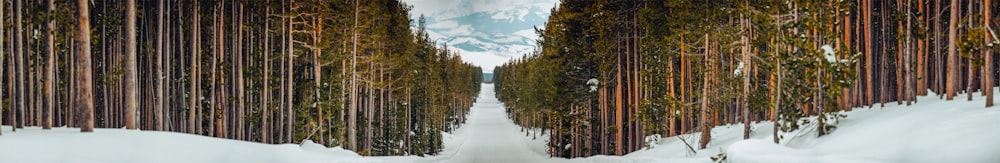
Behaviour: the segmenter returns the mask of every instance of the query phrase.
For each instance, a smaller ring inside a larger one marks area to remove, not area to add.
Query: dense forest
[[[549,131],[549,154],[559,157],[579,157],[595,155],[622,155],[644,148],[647,135],[673,136],[692,133],[700,135],[699,142],[684,142],[691,151],[706,148],[712,140],[711,132],[703,132],[717,125],[742,123],[745,140],[751,132],[750,123],[766,120],[775,121],[774,142],[779,142],[778,132],[800,129],[814,130],[821,136],[835,131],[837,121],[845,116],[838,111],[895,103],[909,105],[917,102],[915,96],[935,95],[947,100],[956,100],[956,93],[967,92],[969,101],[974,96],[986,96],[986,107],[991,107],[996,76],[997,29],[1000,23],[994,14],[1000,7],[989,0],[858,0],[842,1],[820,0],[563,0],[553,11],[544,28],[537,27],[539,49],[496,68],[494,80],[498,98],[506,103],[509,116],[520,126]]]
[[[109,0],[87,1],[1,0],[0,5],[2,28],[0,35],[0,77],[2,101],[0,116],[2,124],[14,126],[14,132],[27,126],[54,127],[79,127],[82,132],[94,132],[93,128],[116,128],[178,132],[273,144],[310,140],[329,146],[341,146],[364,155],[416,155],[435,154],[441,150],[441,133],[453,130],[465,121],[465,116],[478,94],[483,69],[462,61],[457,52],[438,46],[425,32],[423,18],[415,23],[409,17],[410,6],[396,0],[299,0],[229,0],[219,1],[197,0]]]

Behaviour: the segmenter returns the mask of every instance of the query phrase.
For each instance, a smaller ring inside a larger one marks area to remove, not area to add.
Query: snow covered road
[[[533,163],[566,162],[570,160],[561,158],[550,158],[545,151],[546,136],[538,135],[536,140],[526,134],[506,116],[504,105],[495,98],[494,86],[490,84],[483,84],[478,98],[472,107],[466,123],[452,133],[444,133],[444,149],[439,155],[426,157],[404,156],[374,157],[387,162],[443,163]]]
[[[466,138],[462,144],[458,147],[457,152],[449,159],[442,161],[446,163],[468,163],[472,162],[479,163],[529,163],[543,161],[549,157],[543,153],[536,153],[529,147],[527,143],[521,140],[523,136],[518,127],[510,120],[506,118],[505,110],[502,104],[498,101],[494,95],[493,85],[485,85],[484,83],[478,101],[473,105],[471,114],[466,125],[461,127],[465,130],[458,133]]]

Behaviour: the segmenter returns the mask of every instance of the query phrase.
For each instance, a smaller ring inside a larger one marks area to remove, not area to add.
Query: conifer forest
[[[530,151],[537,140],[540,154],[554,159],[606,155],[627,158],[669,154],[651,152],[627,155],[659,148],[688,152],[687,157],[739,160],[740,140],[763,139],[772,144],[794,146],[796,141],[836,141],[836,135],[873,116],[855,111],[898,107],[921,108],[922,104],[975,106],[983,122],[998,122],[993,89],[998,86],[1000,41],[1000,1],[991,0],[557,0],[544,23],[533,27],[535,48],[523,54],[507,54],[511,59],[494,68],[468,62],[469,56],[429,31],[428,18],[413,12],[413,5],[429,5],[427,0],[0,0],[0,151],[0,162],[4,162],[4,145],[15,141],[19,132],[45,134],[70,127],[74,134],[95,134],[112,130],[173,133],[270,145],[315,143],[327,147],[338,147],[364,157],[397,163],[398,159],[420,159],[482,162],[456,159],[477,150],[512,159],[526,156],[507,156],[495,151]],[[525,149],[517,150],[471,142],[502,141],[493,139],[480,140],[473,135],[511,133]],[[1000,135],[996,127],[980,127],[981,135]],[[370,156],[419,156],[420,158],[374,157]],[[740,131],[730,139],[727,128]],[[502,162],[525,162],[516,160],[492,160]]]
[[[278,0],[243,1],[137,0],[61,1],[3,0],[3,19],[3,124],[16,126],[12,133],[24,126],[40,126],[47,129],[56,126],[79,127],[81,132],[92,132],[94,128],[119,128],[179,132],[222,138],[265,143],[294,143],[308,138],[329,146],[342,145],[365,155],[434,154],[440,150],[440,132],[454,129],[464,121],[464,116],[478,93],[482,70],[461,60],[456,53],[435,45],[420,29],[412,29],[407,5],[397,1],[340,0],[336,1],[300,1]]]
[[[887,103],[914,104],[917,96],[926,96],[930,91],[947,100],[972,100],[973,96],[986,96],[985,107],[994,106],[992,87],[997,86],[996,53],[1000,44],[995,35],[1000,24],[995,14],[1000,8],[997,2],[961,0],[862,0],[840,1],[818,0],[676,0],[664,1],[564,0],[552,13],[546,26],[537,28],[539,49],[494,70],[498,98],[505,103],[512,119],[521,126],[551,130],[550,155],[562,157],[579,157],[595,155],[621,155],[644,148],[644,136],[655,134],[667,136],[700,132],[700,142],[690,142],[694,148],[705,148],[712,136],[710,132],[701,132],[714,126],[741,123],[745,128],[744,139],[749,138],[751,121],[775,120],[774,142],[778,142],[778,131],[799,130],[798,120],[818,115],[817,137],[836,127],[824,125],[841,116],[838,111],[860,107],[883,106]],[[956,97],[956,92],[969,92],[967,97]],[[573,144],[573,148],[562,148],[568,144]]]

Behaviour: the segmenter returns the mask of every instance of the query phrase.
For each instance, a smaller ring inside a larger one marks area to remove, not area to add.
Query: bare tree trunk
[[[195,1],[193,4],[193,9],[191,28],[191,55],[190,60],[191,68],[189,92],[188,125],[189,133],[194,134],[200,134],[200,114],[195,114],[200,112],[199,105],[200,100],[199,99],[201,95],[199,89],[200,73],[199,68],[200,62],[199,58],[200,50],[198,46],[200,42],[199,35],[200,15],[198,10],[199,2]]]
[[[15,23],[14,33],[15,37],[14,41],[16,46],[14,55],[17,63],[17,68],[15,73],[18,78],[16,82],[17,95],[14,101],[17,105],[16,110],[12,109],[14,116],[15,119],[10,120],[14,123],[11,128],[23,128],[25,121],[24,112],[25,114],[25,102],[27,101],[25,97],[25,77],[26,73],[24,61],[25,59],[24,48],[27,46],[24,45],[24,33],[22,24],[23,4],[23,0],[17,0],[15,3]]]
[[[155,117],[154,123],[154,130],[160,131],[164,131],[164,121],[163,117],[164,111],[164,81],[163,64],[164,46],[167,42],[164,42],[164,10],[166,9],[164,6],[164,0],[158,0],[157,28],[156,57],[156,71],[155,75],[156,91],[156,96],[152,98],[154,98],[154,109],[153,113]],[[128,43],[133,45],[136,43]]]
[[[357,151],[357,133],[356,129],[357,113],[357,92],[358,94],[357,85],[357,46],[358,42],[357,40],[358,16],[359,12],[358,7],[358,0],[355,0],[355,6],[353,34],[352,38],[353,42],[352,49],[353,49],[351,63],[352,75],[351,80],[350,105],[347,109],[348,109],[348,128],[347,132],[348,142],[347,147],[349,150],[353,150]]]
[[[263,115],[262,117],[261,138],[262,143],[267,144],[271,143],[270,124],[271,111],[270,98],[271,95],[269,82],[270,72],[270,41],[269,35],[270,23],[269,19],[265,17],[264,25],[263,48],[263,57],[264,62],[263,79],[262,107]],[[265,1],[265,15],[270,15],[270,0]]]
[[[78,52],[75,61],[77,69],[76,70],[77,75],[74,80],[76,81],[76,89],[79,91],[74,95],[74,99],[77,103],[77,115],[80,119],[80,126],[81,132],[93,132],[94,124],[94,110],[93,91],[92,87],[93,81],[91,75],[92,75],[90,49],[89,5],[87,0],[77,0],[78,6],[78,31],[76,39],[76,43],[78,46]]]
[[[615,134],[615,155],[621,156],[625,153],[623,151],[624,147],[623,141],[624,133],[623,121],[624,123],[623,114],[623,110],[624,108],[622,98],[622,78],[621,71],[622,67],[621,56],[620,51],[617,51],[617,63],[616,61],[617,69],[616,79],[615,86],[616,84],[615,93],[615,100],[616,104],[615,109],[615,123],[616,127]]]
[[[239,29],[237,35],[237,39],[235,39],[238,45],[236,49],[235,61],[237,66],[236,71],[236,80],[237,84],[236,88],[237,94],[237,111],[236,120],[237,124],[236,129],[236,139],[241,140],[246,140],[244,136],[244,123],[245,95],[245,90],[244,92],[245,85],[244,80],[243,51],[244,47],[242,46],[243,36],[243,4],[237,1],[239,8],[239,15],[237,28]]]
[[[285,131],[287,135],[286,140],[288,142],[294,142],[294,123],[293,102],[294,78],[294,48],[292,31],[293,27],[291,18],[287,18],[288,20],[286,26],[288,28],[287,33],[288,37],[286,37],[287,49],[287,63],[286,65],[288,70],[287,77],[287,84],[286,103],[286,111],[289,118],[285,118],[287,127]],[[289,5],[291,6],[293,2],[290,1]]]
[[[986,99],[986,107],[990,107],[993,106],[993,73],[992,49],[987,48],[984,54],[985,60],[985,64],[984,66],[985,70],[983,75],[985,88],[984,86],[983,90],[985,91]],[[992,42],[992,36],[989,30],[991,15],[991,0],[983,0],[984,20],[984,38],[986,43],[989,44]]]
[[[873,76],[872,67],[872,45],[871,40],[872,32],[871,10],[872,7],[871,0],[866,0],[863,2],[864,8],[864,34],[865,50],[866,82],[866,88],[867,104],[870,108],[873,106],[874,102],[873,86],[872,81]]]
[[[775,103],[773,110],[772,120],[774,129],[773,130],[773,138],[775,143],[778,144],[780,140],[780,137],[778,136],[778,132],[780,128],[779,121],[778,123],[779,118],[781,105],[782,95],[782,82],[783,76],[782,71],[782,63],[780,59],[777,62],[777,88]]]
[[[323,115],[322,108],[319,104],[320,102],[320,98],[321,78],[321,69],[320,65],[319,56],[322,53],[318,47],[321,39],[322,28],[321,17],[315,17],[313,22],[314,30],[312,34],[313,38],[313,43],[315,47],[312,49],[313,53],[313,58],[314,92],[314,102],[313,106],[315,107],[317,114],[317,126],[323,126]],[[326,140],[322,139],[322,133],[320,133],[321,139],[318,141],[322,144],[325,144]]]
[[[51,129],[52,125],[52,115],[55,105],[55,89],[54,84],[55,78],[54,71],[55,67],[54,38],[55,21],[50,17],[47,24],[46,38],[47,44],[46,51],[47,55],[46,72],[45,87],[46,101],[47,103],[43,115],[43,129]],[[47,0],[48,9],[48,13],[53,14],[55,8],[54,4],[54,0]]]
[[[712,73],[711,70],[706,69],[704,73],[702,97],[701,98],[701,127],[702,125],[701,139],[699,145],[700,149],[705,149],[711,140],[711,130],[713,126],[711,126],[711,122],[709,122],[709,89],[710,81]],[[705,34],[705,45],[706,49],[705,56],[705,66],[710,66],[713,64],[710,55],[710,48],[708,34]]]
[[[750,70],[752,66],[750,58],[750,39],[746,34],[743,38],[742,61],[745,65],[743,68],[743,94],[742,109],[744,128],[744,135],[743,139],[749,139],[751,131],[750,122],[749,102],[750,86]],[[749,31],[743,31],[746,32],[751,32],[748,30],[751,30],[750,25],[749,18],[743,19],[745,29]],[[750,5],[748,1],[745,1],[746,5]]]
[[[958,5],[960,0],[951,0],[950,15],[949,29],[948,40],[948,48],[947,69],[949,73],[947,73],[946,90],[947,93],[946,98],[948,100],[953,100],[956,93],[958,83],[956,83],[958,79],[957,75],[959,75],[958,66],[959,63],[957,62],[958,58],[956,40],[957,42],[957,30],[959,15],[959,9]]]
[[[0,49],[0,80],[3,80],[4,76],[10,77],[14,74],[6,71],[6,67],[3,66],[3,62],[6,61],[6,49]],[[4,18],[6,15],[6,9],[4,3],[0,1],[0,22],[6,22]],[[2,44],[6,35],[6,28],[0,24],[0,46],[4,46]],[[0,85],[0,98],[1,100],[5,93],[10,94],[2,88],[6,85],[9,87],[13,80],[8,80],[7,84]],[[3,123],[3,114],[4,106],[0,105],[0,127]],[[2,130],[0,130],[0,135],[2,135]],[[12,65],[11,63],[6,65]],[[11,79],[13,78],[8,78]]]
[[[221,128],[221,121],[216,119],[221,117],[216,112],[219,108],[219,101],[221,98],[217,89],[218,81],[218,59],[221,48],[220,41],[220,23],[219,16],[222,9],[222,3],[218,2],[214,9],[212,14],[213,18],[212,23],[212,54],[210,84],[210,97],[211,95],[209,113],[209,136],[216,137],[223,137],[220,132]]]
[[[125,115],[126,127],[128,129],[136,129],[136,119],[135,115],[138,102],[137,74],[136,55],[136,26],[135,28],[136,20],[136,11],[135,0],[127,0],[126,33],[126,75],[125,80],[126,84],[125,107],[126,111]]]

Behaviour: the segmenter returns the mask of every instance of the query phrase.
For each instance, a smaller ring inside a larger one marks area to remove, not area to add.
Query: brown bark
[[[164,124],[163,115],[165,114],[163,110],[164,104],[164,73],[163,64],[164,46],[167,42],[164,42],[164,22],[164,10],[166,9],[164,6],[164,0],[158,0],[157,28],[156,55],[156,72],[154,77],[156,85],[156,94],[154,98],[154,109],[153,113],[155,118],[153,126],[154,126],[154,130],[160,131],[164,131]],[[133,45],[136,43],[128,43]],[[134,37],[133,35],[128,37]]]
[[[742,112],[743,116],[742,120],[744,124],[744,134],[743,139],[749,139],[751,131],[750,122],[749,100],[750,88],[750,70],[752,66],[750,58],[750,38],[747,36],[743,36],[742,39],[743,44],[742,49],[742,59],[741,63],[745,64],[742,71],[743,80]],[[745,32],[752,33],[748,30],[751,30],[749,17],[743,20]],[[745,5],[749,5],[749,1],[745,1]]]
[[[13,40],[15,47],[13,47],[15,50],[14,54],[16,61],[17,67],[14,74],[17,76],[16,86],[15,86],[17,94],[14,99],[14,103],[17,103],[16,108],[12,108],[13,119],[9,120],[14,123],[11,125],[13,130],[17,128],[24,128],[25,118],[23,115],[25,111],[25,102],[27,101],[25,98],[25,72],[26,74],[24,60],[26,60],[24,50],[25,46],[23,45],[24,41],[22,22],[23,8],[23,0],[17,0],[13,9],[15,12],[15,26],[14,31],[15,39]]]
[[[271,143],[271,139],[270,126],[271,111],[270,96],[271,96],[269,78],[271,76],[270,69],[270,46],[271,44],[269,36],[270,31],[270,22],[268,18],[264,18],[263,45],[263,76],[263,88],[261,97],[262,102],[262,106],[261,108],[263,113],[261,123],[261,137],[262,143],[267,144]],[[265,1],[265,15],[270,15],[270,0]]]
[[[135,58],[136,49],[135,30],[135,0],[126,0],[125,3],[127,9],[125,19],[125,96],[125,128],[130,129],[136,129],[136,107],[138,107],[139,92],[138,75]]]
[[[926,42],[929,36],[926,36],[917,40],[917,51],[916,78],[916,94],[922,96],[927,94],[927,78],[925,61],[926,59]],[[924,0],[918,0],[917,4],[919,13],[925,13]],[[925,15],[927,14],[920,14],[917,18],[918,23],[922,22],[926,22]],[[929,32],[935,32],[934,30]]]
[[[237,2],[239,7],[239,15],[238,22],[236,27],[239,29],[235,40],[237,45],[234,58],[235,63],[236,67],[236,90],[237,94],[236,113],[236,127],[235,138],[238,140],[247,140],[244,136],[245,122],[244,118],[245,100],[245,93],[244,70],[243,59],[244,55],[243,50],[244,48],[242,44],[244,40],[243,39],[243,16],[243,5],[241,2]]]
[[[212,17],[213,15],[212,26],[212,54],[210,84],[210,88],[211,104],[209,110],[209,136],[216,137],[223,137],[221,130],[222,123],[220,118],[222,117],[216,113],[219,108],[220,94],[217,89],[219,81],[218,80],[218,60],[221,49],[221,38],[220,23],[219,16],[222,8],[222,4],[220,1],[213,10]]]
[[[871,7],[871,0],[864,0],[863,4],[864,12],[864,31],[865,50],[866,82],[866,88],[867,104],[870,108],[874,102],[873,86],[872,81],[873,76],[872,69],[872,44],[871,40],[872,34]]]
[[[358,15],[360,11],[358,9],[358,0],[355,0],[354,3],[355,12],[354,13],[354,24],[352,30],[352,38],[353,42],[352,46],[353,52],[352,50],[351,68],[352,72],[351,77],[350,106],[346,109],[350,110],[348,112],[347,138],[348,137],[347,149],[357,151],[357,133],[356,129],[357,125],[356,123],[357,119],[357,110],[358,104],[357,95],[358,91],[357,86],[357,48],[358,40],[357,42],[358,32],[357,34],[358,26]]]
[[[946,84],[946,93],[947,91],[946,100],[953,100],[956,93],[959,77],[956,75],[960,75],[958,69],[959,63],[957,62],[958,58],[957,45],[957,29],[959,17],[959,0],[951,0],[950,14],[950,18],[948,32],[948,53],[947,63],[948,69]]]
[[[190,60],[191,68],[189,88],[189,93],[192,96],[189,96],[188,118],[188,123],[189,133],[194,134],[200,134],[201,130],[200,111],[199,107],[200,101],[200,76],[201,74],[199,69],[200,61],[200,51],[199,44],[200,40],[199,36],[200,28],[200,24],[199,3],[194,1],[192,9],[193,12],[191,20],[192,20],[191,27],[191,53]]]
[[[699,145],[699,149],[705,149],[711,140],[711,128],[712,130],[711,122],[709,122],[709,92],[710,88],[709,88],[711,77],[713,72],[710,70],[705,70],[702,88],[701,107],[701,137]],[[713,66],[710,50],[709,39],[707,33],[705,36],[705,50],[706,48],[705,57],[706,66]]]
[[[286,44],[287,56],[286,54],[287,59],[286,62],[287,70],[286,89],[286,103],[285,101],[287,118],[285,118],[287,127],[285,128],[286,136],[286,142],[294,142],[294,129],[293,125],[295,114],[294,116],[292,101],[293,103],[294,77],[294,61],[293,57],[294,53],[293,37],[292,33],[293,27],[291,18],[287,18],[287,21],[285,21],[287,30]],[[292,6],[291,2],[290,0],[289,5]]]
[[[75,57],[76,69],[75,71],[76,75],[74,79],[76,83],[75,87],[77,91],[73,98],[77,105],[76,113],[79,118],[79,124],[81,132],[93,132],[94,124],[94,105],[92,84],[93,84],[91,63],[90,40],[89,6],[86,0],[77,0],[78,12],[77,18],[78,22],[76,42],[78,48]]]
[[[986,107],[990,107],[993,106],[993,80],[992,49],[986,48],[984,55],[985,63],[984,67],[985,69],[983,77],[984,79],[984,85],[987,86],[982,89],[985,91],[986,99]],[[992,36],[989,30],[990,21],[991,17],[991,0],[983,0],[984,20],[984,25],[983,23],[985,33],[984,35],[985,43],[990,44],[992,41]]]
[[[617,67],[615,95],[616,100],[615,115],[616,132],[615,133],[615,155],[619,155],[619,156],[624,154],[623,150],[625,146],[623,144],[624,129],[623,126],[624,121],[623,118],[623,114],[622,89],[621,60],[620,51],[619,54],[616,58],[618,58]]]
[[[13,73],[8,72],[9,68],[3,66],[4,61],[7,61],[6,49],[0,49],[0,80],[3,80],[4,76],[8,77],[13,76]],[[6,94],[10,93],[4,89],[4,85],[6,85],[9,91],[13,80],[13,78],[8,78],[7,83],[0,85],[0,100]],[[0,3],[0,22],[6,22],[4,18],[6,15],[6,9],[4,5],[6,3]],[[0,25],[0,46],[3,46],[4,39],[7,35],[6,28]],[[0,103],[0,124],[4,123],[3,118],[3,114],[4,106]],[[8,66],[13,65],[8,62]],[[2,130],[0,130],[0,135],[2,135]]]
[[[55,23],[54,19],[49,18],[47,25],[46,37],[47,45],[46,49],[47,57],[46,69],[45,90],[46,102],[45,109],[43,115],[43,129],[51,129],[52,125],[53,111],[55,107],[55,90],[54,86],[55,80],[55,54],[54,49],[55,45],[54,36]],[[47,0],[48,9],[48,13],[52,14],[55,8],[54,0]]]

